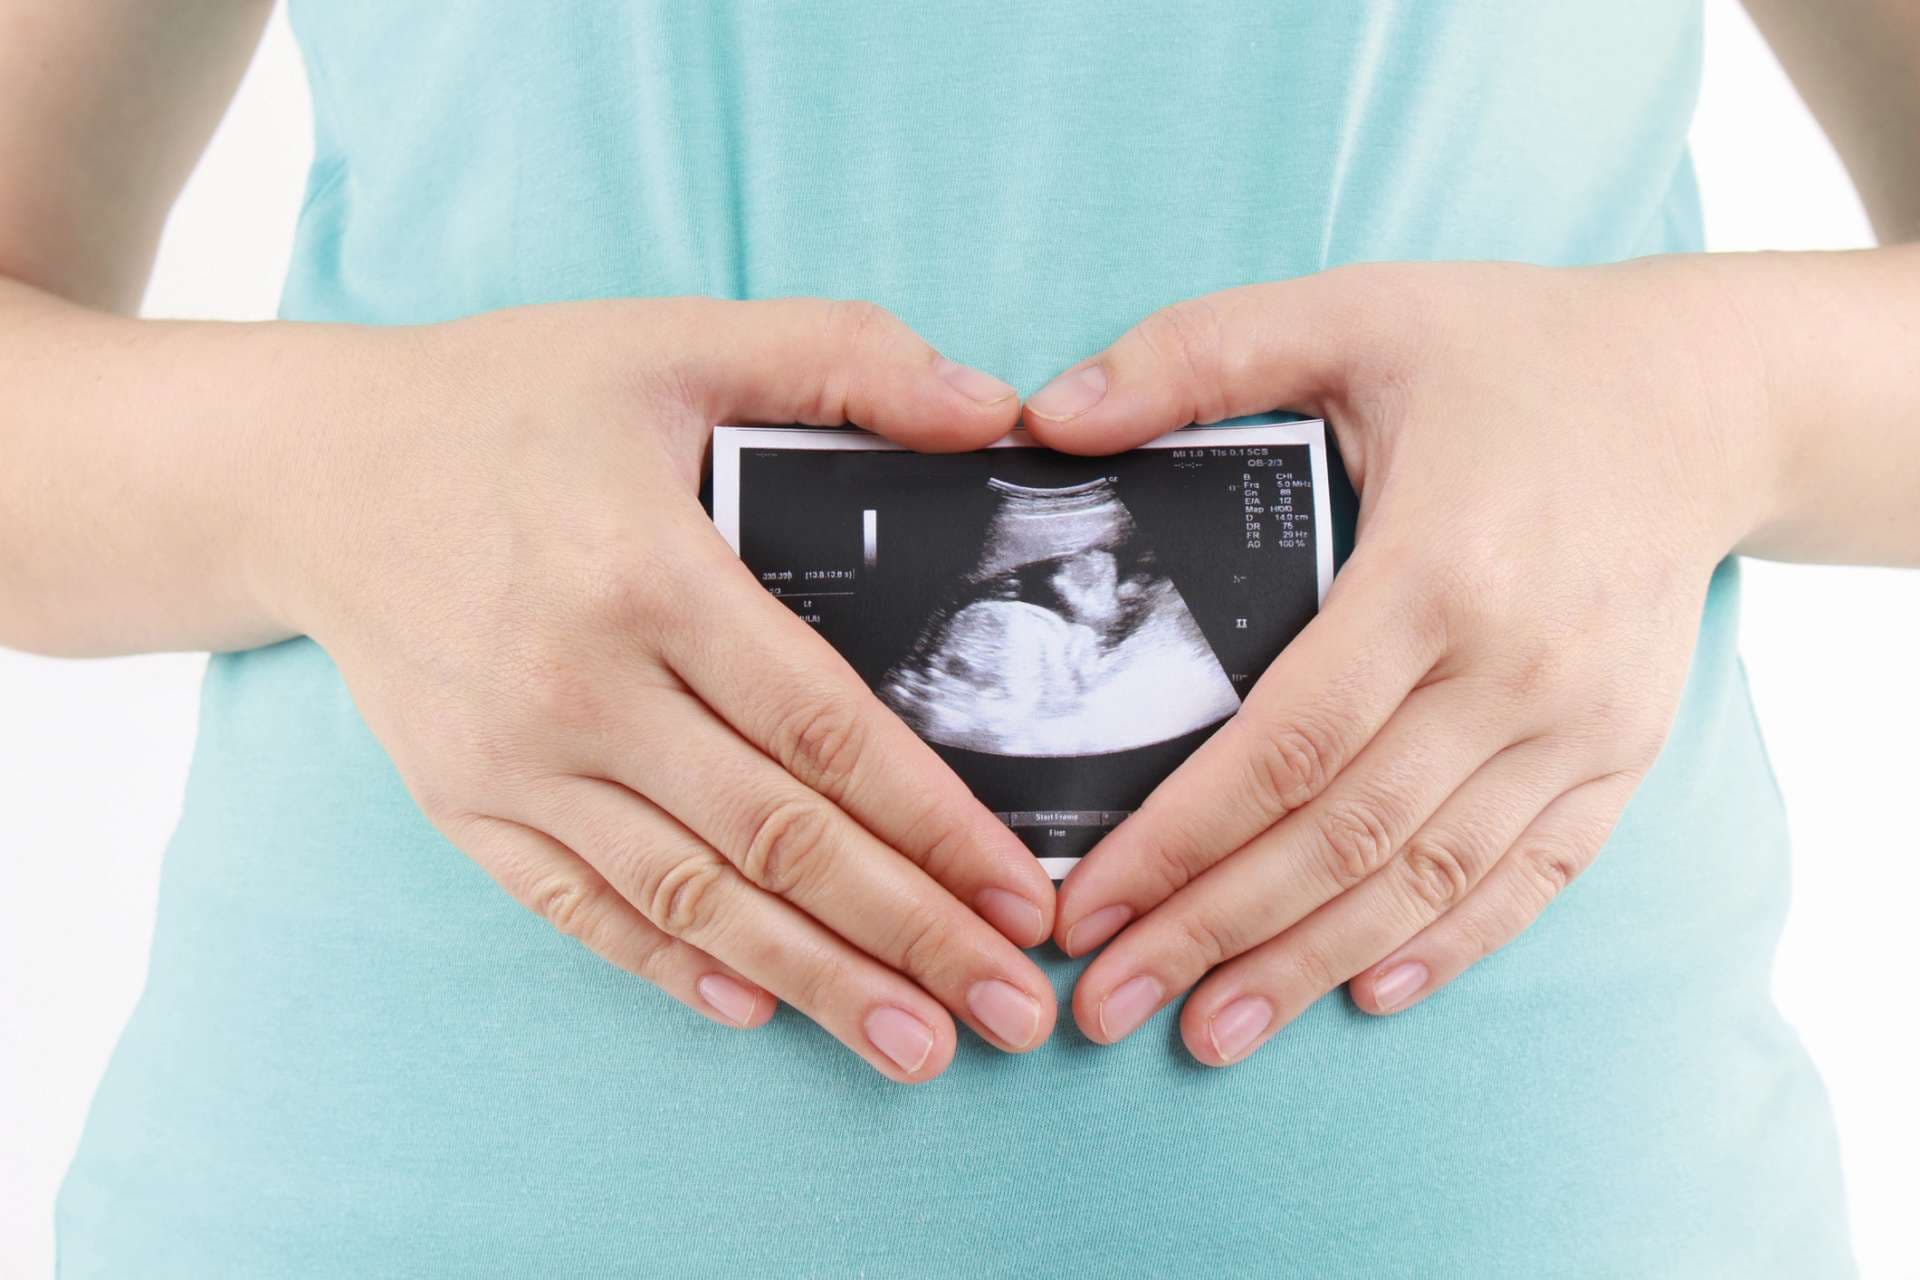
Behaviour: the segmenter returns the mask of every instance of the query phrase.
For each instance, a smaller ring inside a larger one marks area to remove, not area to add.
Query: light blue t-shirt
[[[150,981],[100,1091],[58,1209],[63,1277],[781,1276],[1824,1277],[1851,1273],[1833,1134],[1820,1084],[1768,994],[1789,869],[1782,818],[1735,651],[1737,572],[1717,574],[1673,738],[1597,863],[1521,939],[1409,1013],[1376,1020],[1331,995],[1239,1067],[1202,1069],[1180,1047],[1172,1010],[1119,1047],[1092,1046],[1067,1023],[1031,1056],[1003,1056],[966,1035],[948,1074],[922,1089],[893,1086],[790,1010],[752,1034],[715,1027],[550,931],[438,836],[416,810],[324,652],[304,640],[213,661],[184,816],[167,856]],[[317,149],[283,310],[288,318],[406,324],[543,300],[686,293],[865,297],[894,309],[944,352],[1031,390],[1153,309],[1189,295],[1362,259],[1498,258],[1567,265],[1701,247],[1686,135],[1697,84],[1701,16],[1688,0],[1089,2],[1085,0],[581,0],[570,4],[293,0],[316,99]],[[1080,966],[1042,951],[1064,1001]]]

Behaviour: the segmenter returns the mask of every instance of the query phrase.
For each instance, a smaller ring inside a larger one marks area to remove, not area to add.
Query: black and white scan
[[[762,584],[820,633],[1059,878],[1238,708],[1251,683],[1316,612],[1333,570],[1323,425],[1315,421],[1179,431],[1128,453],[1099,459],[1056,454],[1015,433],[991,448],[963,455],[918,455],[858,430],[719,428],[714,435],[712,497],[715,522]]]

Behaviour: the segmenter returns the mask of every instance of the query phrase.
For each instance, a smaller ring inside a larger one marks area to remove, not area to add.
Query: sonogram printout
[[[1316,613],[1334,572],[1324,424],[1297,422],[1182,430],[1123,454],[1088,458],[1052,452],[1017,431],[990,448],[967,454],[921,455],[859,430],[719,427],[714,434],[712,491],[714,522],[763,586],[830,641],[883,701],[927,742],[1059,878],[1236,710],[1254,680]]]

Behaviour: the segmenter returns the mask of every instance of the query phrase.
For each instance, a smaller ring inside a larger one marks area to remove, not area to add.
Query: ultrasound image
[[[1314,616],[1333,555],[1315,483],[1318,424],[1310,433],[1203,429],[1110,458],[1074,457],[1021,442],[971,453],[931,456],[885,447],[859,432],[721,428],[715,435],[714,514],[761,584],[830,642],[862,678],[1035,853],[1057,878],[1228,718],[1280,649]]]
[[[986,528],[979,558],[920,633],[908,655],[877,686],[882,698],[929,742],[1006,756],[1076,756],[1114,752],[1166,741],[1227,718],[1240,701],[1174,582],[1157,567],[1154,554],[1108,477],[1057,488],[1030,487],[994,477],[986,483],[999,504]]]

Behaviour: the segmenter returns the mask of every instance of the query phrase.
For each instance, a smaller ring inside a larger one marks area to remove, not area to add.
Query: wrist
[[[1658,323],[1654,329],[1661,377],[1672,383],[1666,390],[1691,401],[1672,417],[1669,428],[1688,433],[1690,473],[1685,478],[1699,507],[1714,560],[1732,554],[1778,516],[1791,470],[1792,420],[1776,402],[1769,350],[1756,313],[1753,280],[1760,255],[1699,253],[1643,260],[1651,291],[1641,304]]]
[[[288,323],[264,326],[250,378],[261,391],[247,464],[254,472],[243,562],[245,588],[261,615],[282,633],[326,639],[348,612],[386,543],[387,515],[413,468],[403,457],[410,435],[430,414],[435,362],[420,358],[423,330]]]

